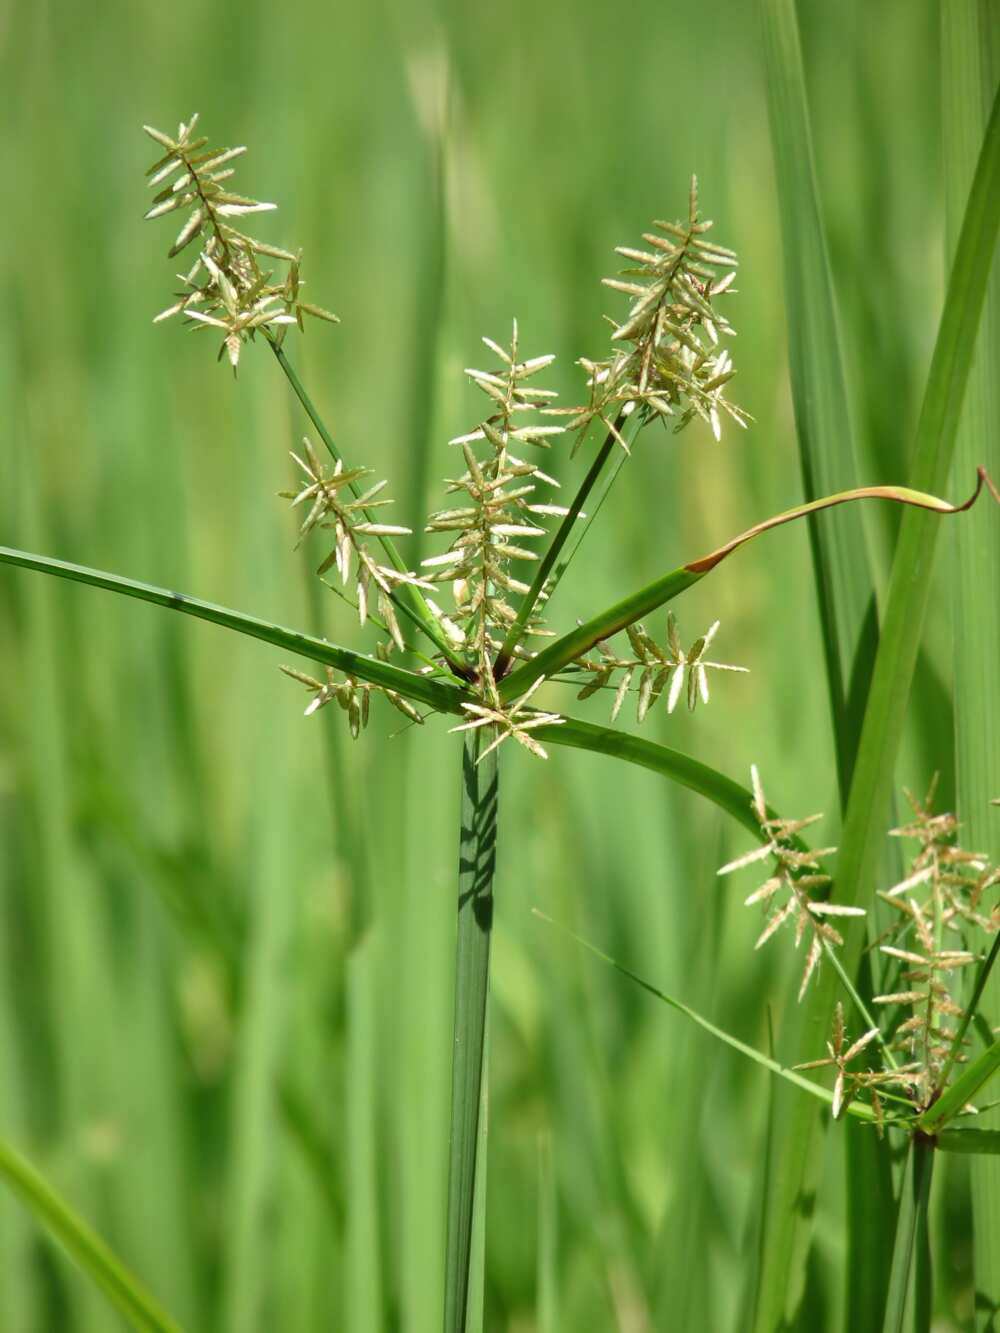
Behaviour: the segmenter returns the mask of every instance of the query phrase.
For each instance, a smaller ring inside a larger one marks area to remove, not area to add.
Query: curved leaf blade
[[[858,488],[801,504],[759,522],[703,556],[670,572],[608,608],[557,640],[520,666],[500,683],[500,696],[507,700],[519,697],[540,676],[551,676],[602,640],[611,636],[672,600],[707,574],[739,548],[772,529],[836,506],[869,499],[887,500],[944,515],[958,514],[973,506],[985,483],[996,497],[996,491],[984,471],[980,469],[975,490],[969,499],[958,505],[951,504],[935,495],[907,487],[886,485]]]
[[[535,908],[532,914],[560,930],[579,945],[647,992],[684,1016],[723,1043],[782,1079],[829,1105],[833,1104],[833,1093],[791,1069],[787,1068],[755,1048],[726,1032],[689,1006],[645,980],[594,945]],[[845,1113],[867,1122],[875,1122],[874,1111],[866,1104],[854,1100],[845,1109]]]
[[[100,588],[186,614],[275,645],[298,655],[339,669],[352,676],[393,690],[407,698],[445,712],[460,712],[461,692],[453,686],[403,669],[296,630],[290,629],[236,610],[137,580],[84,566],[7,547],[0,547],[0,562]]]

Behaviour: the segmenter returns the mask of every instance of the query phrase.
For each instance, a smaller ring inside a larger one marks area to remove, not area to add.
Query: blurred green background
[[[144,225],[145,121],[169,130],[197,109],[213,143],[250,145],[236,187],[281,205],[255,234],[304,251],[308,294],[343,318],[287,346],[347,457],[391,478],[395,520],[419,525],[455,462],[446,440],[476,425],[482,408],[460,372],[518,316],[526,354],[558,353],[553,383],[574,402],[583,382],[574,357],[605,355],[605,315],[622,307],[598,282],[653,218],[683,215],[692,170],[717,240],[740,251],[733,396],[756,417],[750,433],[647,432],[552,609],[561,626],[802,497],[788,385],[779,234],[756,7],[745,3],[366,4],[8,4],[0,6],[4,207],[0,541],[145,579],[358,644],[350,612],[311,581],[282,500],[303,418],[265,347],[246,353],[238,381],[213,363],[214,341],[150,322],[173,291],[172,222]],[[25,1149],[190,1330],[436,1330],[441,1310],[460,749],[442,722],[393,738],[399,717],[382,708],[357,746],[330,712],[304,721],[302,692],[278,674],[278,651],[97,592],[5,568],[0,584],[0,1134]],[[751,950],[760,922],[715,868],[748,845],[712,807],[650,775],[558,748],[546,764],[509,752],[503,773],[492,1026],[486,1321],[488,1330],[730,1329],[737,1322],[768,1099],[766,1080],[530,915],[535,905],[759,1047],[794,988],[791,949]],[[937,6],[919,0],[800,6],[807,76],[862,482],[902,481],[944,284]],[[687,643],[719,617],[718,658],[750,666],[752,675],[717,677],[708,709],[649,718],[649,734],[744,780],[756,761],[775,805],[792,815],[827,810],[819,841],[838,838],[833,751],[806,531],[786,529],[747,549],[676,605]],[[19,1204],[0,1193],[0,1329],[7,1333],[117,1329],[116,1317],[40,1236]],[[952,800],[949,607],[936,598],[900,776],[922,788],[936,767]],[[833,1135],[811,1279],[819,1328],[840,1326],[840,1135]],[[962,1169],[948,1162],[955,1216],[939,1281],[958,1319],[971,1301]],[[894,517],[872,509],[864,519],[883,555]],[[583,475],[565,449],[552,463],[563,479]],[[573,707],[603,722],[604,700]],[[321,729],[338,729],[331,764]]]

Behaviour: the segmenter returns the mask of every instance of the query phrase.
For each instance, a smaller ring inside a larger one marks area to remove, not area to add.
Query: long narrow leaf
[[[973,1128],[949,1127],[940,1132],[936,1137],[936,1143],[939,1150],[955,1153],[1000,1156],[1000,1130],[993,1130]]]
[[[644,990],[680,1013],[722,1042],[775,1075],[829,1105],[833,1103],[833,1093],[728,1033],[682,1002],[648,982],[588,941],[556,922],[538,909],[533,909],[534,915],[568,935],[572,940]],[[845,1113],[867,1122],[874,1123],[875,1117],[871,1107],[864,1103],[855,1101],[846,1106]]]
[[[781,230],[785,304],[788,326],[788,357],[800,465],[806,499],[857,486],[858,477],[829,260],[814,163],[811,125],[795,0],[763,0],[760,7],[770,126]],[[862,511],[852,506],[822,522],[811,516],[808,521],[841,807],[846,805],[878,634],[873,575],[866,545]],[[876,1333],[881,1328],[885,1269],[889,1263],[896,1212],[888,1160],[871,1135],[850,1134],[845,1141],[848,1224],[846,1261],[847,1319],[854,1333]],[[869,969],[865,961],[859,981],[864,986]]]
[[[958,812],[966,844],[1000,861],[1000,821],[987,803],[1000,793],[1000,616],[984,607],[984,590],[1000,587],[1000,529],[985,513],[977,513],[954,534],[952,578],[955,612],[954,655],[955,758]],[[944,169],[946,238],[949,254],[957,241],[964,203],[1000,69],[1000,24],[995,6],[963,0],[944,0],[941,6],[942,160]],[[990,278],[976,358],[971,371],[955,454],[956,474],[971,457],[993,469],[1000,467],[1000,268],[996,263]],[[995,1310],[1000,1302],[1000,1163],[984,1162],[971,1174],[975,1289],[983,1305]],[[983,999],[984,1017],[991,1026],[1000,1022],[1000,974],[989,981]],[[986,1124],[999,1126],[1000,1118],[990,1116]],[[978,1007],[978,994],[967,1007]]]
[[[835,886],[836,901],[852,906],[869,894],[876,872],[894,769],[930,588],[930,577],[937,530],[929,515],[910,510],[904,516],[894,560],[878,652],[852,784]],[[944,486],[952,460],[956,431],[1000,220],[1000,100],[994,106],[970,197],[951,275],[917,433],[912,482],[916,488]],[[762,1288],[765,1297],[757,1307],[754,1327],[758,1333],[769,1333],[782,1322],[796,1297],[794,1286],[801,1272],[787,1257],[803,1253],[811,1224],[809,1210],[801,1205],[817,1166],[813,1146],[818,1121],[807,1104],[785,1098],[780,1130],[785,1151],[776,1159],[769,1204],[767,1257],[775,1270]],[[803,1013],[791,1015],[780,1049],[790,1049],[795,1060],[816,1049],[828,1028],[835,996],[834,979],[823,973]],[[861,930],[848,925],[843,962],[849,974],[857,964],[862,944]]]
[[[1000,1038],[964,1069],[959,1078],[955,1080],[920,1118],[920,1125],[927,1133],[932,1133],[961,1111],[963,1107],[973,1099],[981,1088],[1000,1068]]]
[[[794,0],[762,0],[761,11],[771,139],[774,157],[781,231],[790,374],[803,487],[807,500],[858,486],[830,268],[814,166],[808,104]],[[876,619],[868,614],[874,592],[861,513],[851,507],[823,525],[810,517],[809,527],[842,798],[846,798],[860,724],[859,700],[851,699],[850,684],[856,663],[873,661],[877,637]]]
[[[7,1144],[0,1142],[0,1176],[92,1282],[96,1284],[134,1328],[145,1333],[180,1333],[179,1327],[105,1243],[71,1207],[38,1173],[27,1160]]]
[[[521,665],[501,682],[500,693],[504,699],[518,698],[539,677],[553,674],[572,662],[599,641],[616,633],[672,600],[703,577],[739,548],[767,531],[826,509],[866,499],[887,500],[944,515],[958,514],[974,505],[986,480],[985,474],[980,471],[975,491],[967,501],[955,506],[927,492],[899,486],[879,486],[860,488],[795,506],[754,525],[706,555],[677,568],[593,617]]]
[[[140,581],[87,567],[6,547],[0,547],[0,563],[6,563],[107,590],[180,612],[273,644],[312,661],[331,665],[357,678],[390,688],[407,698],[446,712],[460,712],[461,693],[454,687],[363,655],[304,633],[277,625],[238,611]]]
[[[536,729],[533,734],[545,743],[604,754],[655,772],[710,800],[758,838],[762,837],[761,829],[752,810],[753,796],[749,789],[693,757],[642,737],[565,716],[561,724]]]

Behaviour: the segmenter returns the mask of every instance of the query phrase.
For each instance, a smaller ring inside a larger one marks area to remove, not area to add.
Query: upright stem
[[[483,1070],[493,903],[498,790],[497,750],[476,762],[493,737],[491,728],[481,728],[465,733],[462,761],[462,790],[451,1122],[444,1333],[463,1333],[466,1328]]]
[[[505,674],[516,646],[523,634],[532,612],[544,589],[547,580],[582,510],[583,506],[598,480],[614,448],[626,418],[623,412],[618,415],[613,429],[609,432],[573,500],[539,566],[534,579],[503,642],[494,667],[494,675],[498,680]]]
[[[928,1333],[930,1316],[929,1291],[930,1287],[929,1260],[926,1239],[927,1213],[935,1149],[932,1140],[918,1134],[911,1141],[905,1164],[883,1329],[883,1333],[903,1333],[906,1312],[913,1292],[911,1325],[914,1333]],[[910,1283],[915,1249],[917,1253],[916,1283]]]

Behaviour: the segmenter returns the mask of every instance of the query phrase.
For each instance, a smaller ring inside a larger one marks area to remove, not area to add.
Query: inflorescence
[[[548,520],[572,521],[569,510],[545,495],[559,486],[530,457],[570,431],[579,445],[595,422],[628,452],[623,426],[629,417],[637,428],[656,418],[680,430],[697,416],[719,437],[723,414],[745,427],[750,417],[724,395],[735,372],[722,342],[735,332],[715,303],[733,291],[737,255],[706,238],[712,224],[699,216],[696,181],[692,179],[686,222],[656,222],[643,238],[649,249],[618,248],[628,267],[605,284],[631,298],[625,319],[612,321],[612,350],[604,360],[579,360],[588,378],[588,402],[572,409],[556,406],[556,394],[535,381],[555,360],[549,355],[522,357],[516,320],[508,347],[484,338],[497,364],[465,373],[490,403],[476,428],[450,442],[461,450],[466,469],[445,486],[456,502],[431,514],[425,531],[450,537],[447,549],[424,560],[421,573],[407,569],[392,540],[410,535],[410,528],[381,521],[385,482],[371,483],[370,469],[346,465],[322,430],[334,464],[325,468],[307,439],[293,458],[302,475],[297,488],[281,493],[303,512],[299,542],[315,531],[330,531],[333,544],[318,567],[319,576],[336,571],[335,592],[355,606],[362,626],[371,622],[387,636],[376,652],[414,651],[404,636],[400,612],[432,635],[437,655],[425,669],[448,672],[464,685],[466,721],[459,729],[491,725],[497,734],[486,752],[510,737],[537,755],[546,753],[531,732],[563,720],[531,703],[545,676],[512,703],[500,700],[494,664],[533,656],[527,640],[548,634],[541,615],[558,575],[542,580],[535,594],[520,572],[537,563]],[[260,333],[278,353],[289,326],[303,328],[305,315],[336,322],[330,311],[302,299],[301,256],[239,231],[234,220],[276,207],[229,190],[232,164],[246,148],[212,148],[197,130],[197,114],[173,135],[144,127],[164,152],[146,173],[156,193],[147,219],[180,212],[185,218],[169,252],[171,258],[197,244],[197,259],[180,279],[175,301],[155,319],[180,315],[192,327],[221,332],[221,351],[236,371],[243,348]],[[707,658],[718,622],[684,652],[672,613],[662,647],[637,623],[624,627],[629,649],[598,641],[595,655],[580,657],[560,680],[588,678],[578,697],[614,687],[613,721],[634,683],[640,723],[662,693],[672,713],[686,682],[689,708],[708,699],[708,670],[745,671]],[[326,682],[289,670],[313,695],[307,713],[335,700],[345,709],[354,736],[367,721],[371,692],[383,693],[414,721],[420,716],[394,692],[327,671]],[[430,596],[438,584],[450,584],[453,607],[444,612]]]
[[[985,855],[964,850],[958,842],[959,823],[953,814],[933,812],[935,783],[922,801],[905,791],[914,815],[908,823],[890,831],[890,836],[916,841],[918,846],[905,878],[877,896],[892,908],[895,920],[872,944],[882,961],[880,991],[872,1001],[888,1019],[884,1033],[848,986],[869,1027],[856,1041],[848,1042],[842,1005],[837,1006],[826,1056],[795,1067],[800,1070],[835,1067],[834,1115],[839,1117],[854,1098],[867,1097],[880,1129],[884,1120],[884,1099],[889,1098],[922,1112],[942,1093],[952,1069],[964,1063],[969,1017],[954,984],[965,971],[984,960],[980,941],[1000,932],[1000,905],[991,892],[1000,886],[1000,867],[992,866]],[[807,932],[812,935],[799,992],[800,1000],[822,956],[843,943],[843,938],[828,922],[830,916],[865,916],[863,909],[826,901],[815,895],[827,892],[831,881],[820,865],[835,849],[808,851],[797,843],[798,834],[821,816],[798,820],[770,819],[757,770],[752,768],[753,811],[766,842],[721,868],[720,876],[772,857],[775,873],[745,899],[746,905],[765,904],[769,913],[755,947],[770,939],[787,921],[794,921],[796,946]],[[849,1068],[865,1051],[882,1053],[882,1064]]]
[[[195,135],[198,115],[179,125],[176,138],[146,125],[145,131],[165,152],[148,170],[150,188],[161,186],[144,218],[154,219],[176,211],[188,213],[167,256],[173,258],[199,240],[198,258],[186,274],[177,274],[182,287],[175,302],[156,316],[157,322],[181,313],[194,327],[215,328],[224,334],[219,356],[226,354],[235,372],[243,346],[259,332],[280,341],[288,324],[303,327],[305,315],[336,323],[336,315],[301,298],[300,255],[249,236],[234,226],[231,219],[275,209],[276,205],[233,193],[223,183],[235,173],[230,163],[247,152],[244,146],[221,149],[208,148],[208,137]],[[286,267],[283,277],[262,266],[268,259]]]

